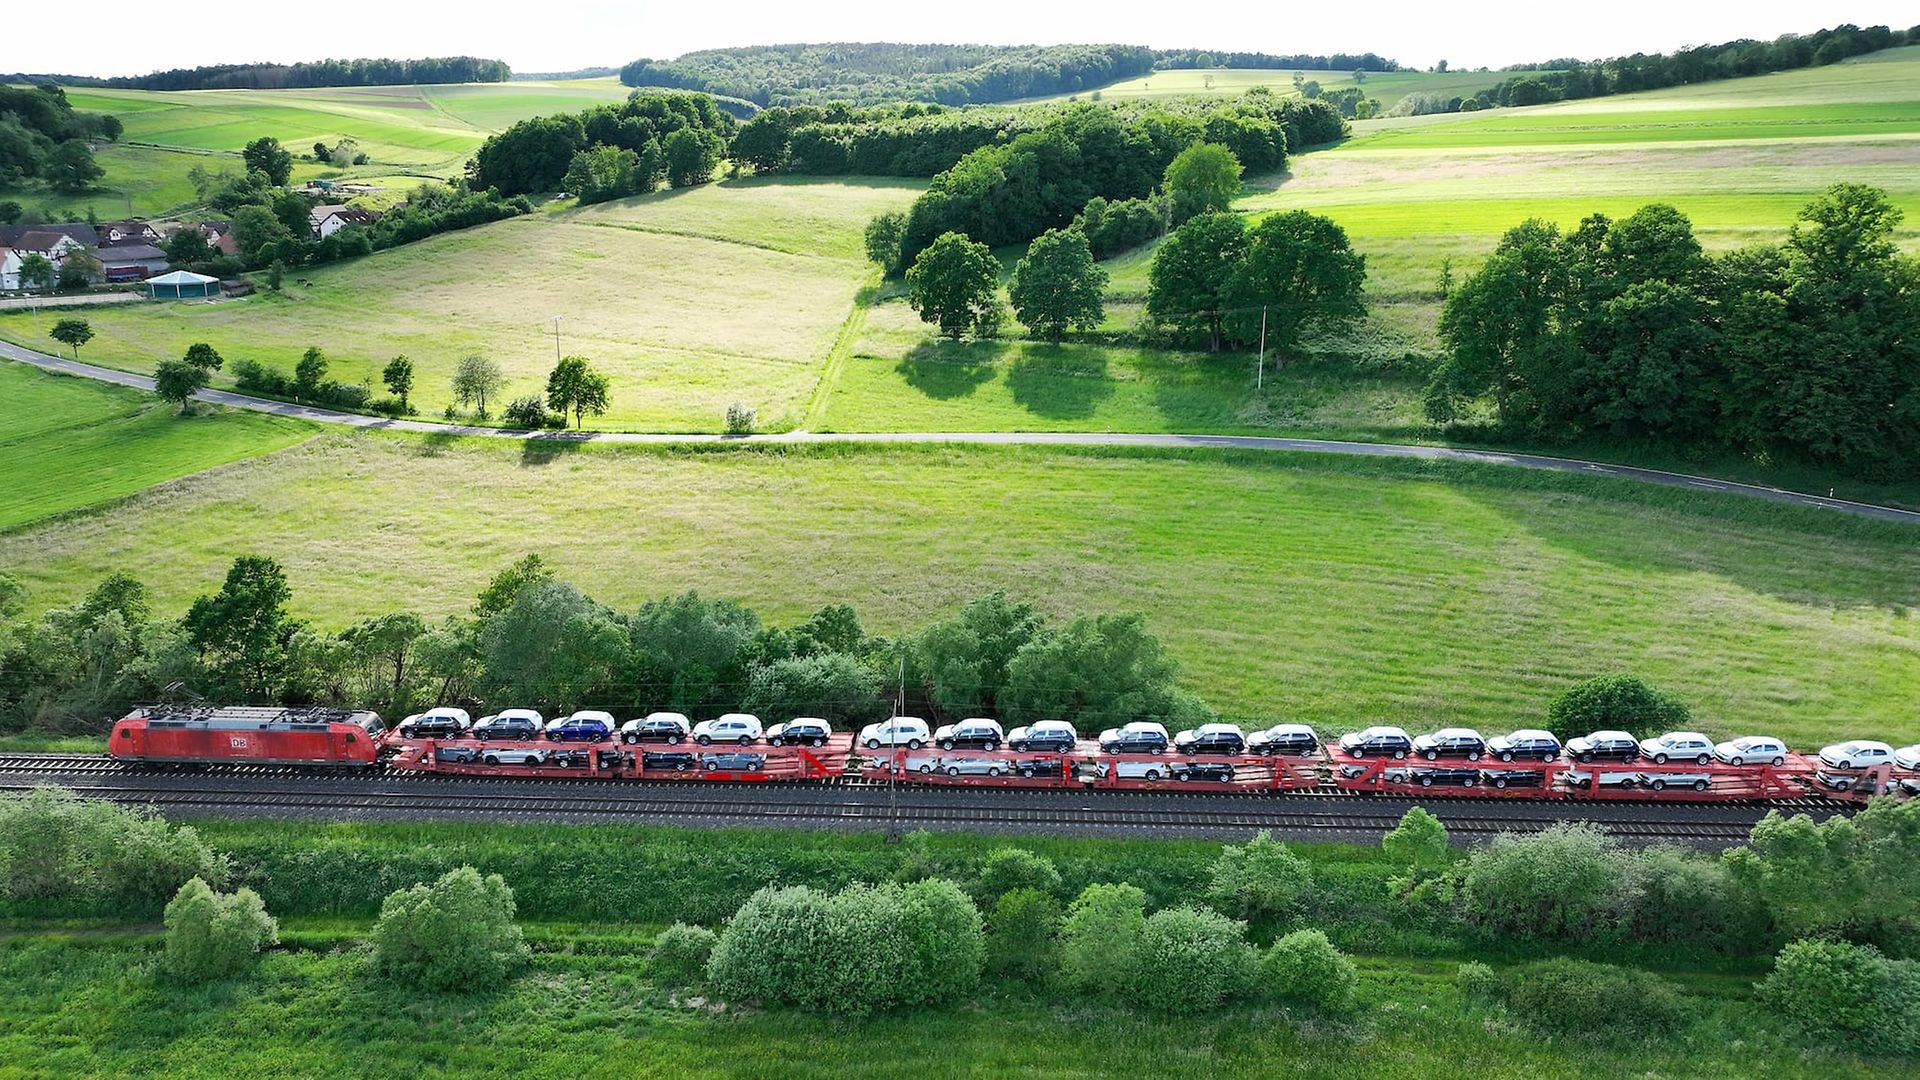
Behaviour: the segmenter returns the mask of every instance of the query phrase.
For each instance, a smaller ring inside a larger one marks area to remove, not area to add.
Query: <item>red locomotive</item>
[[[115,724],[108,748],[113,757],[126,761],[289,764],[364,767],[377,763],[386,728],[374,712],[322,707],[199,707],[141,706]]]

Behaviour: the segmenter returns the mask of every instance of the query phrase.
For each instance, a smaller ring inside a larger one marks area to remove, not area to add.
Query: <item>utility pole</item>
[[[563,316],[558,315],[550,317],[553,324],[555,342],[556,358],[556,366],[561,362],[561,342],[560,338],[561,322]]]
[[[897,796],[897,774],[905,764],[890,736],[889,749],[892,758],[888,772],[889,820],[886,842],[890,844],[898,842],[900,835]],[[904,714],[904,653],[899,659],[899,679],[894,718]]]
[[[1263,386],[1264,358],[1268,306],[1263,304],[1257,365],[1256,388],[1258,392]]]

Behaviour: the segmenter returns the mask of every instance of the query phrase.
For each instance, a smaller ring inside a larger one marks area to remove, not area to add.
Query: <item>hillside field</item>
[[[192,473],[285,447],[309,437],[316,429],[305,422],[241,411],[217,410],[189,418],[176,417],[174,407],[137,392],[79,378],[48,374],[21,364],[0,361],[0,477],[0,530],[79,508],[111,501]]]
[[[1072,94],[1035,100],[1087,99],[1096,91],[1102,100],[1162,99],[1189,96],[1234,96],[1260,86],[1279,94],[1294,94],[1294,69],[1214,69],[1168,69]],[[1352,72],[1303,70],[1298,72],[1302,79],[1318,81],[1324,90],[1336,91],[1358,86],[1370,97],[1380,100],[1383,109],[1391,109],[1404,95],[1420,92],[1442,92],[1452,95],[1466,95],[1497,84],[1505,76],[1501,73],[1454,71],[1439,73],[1415,71],[1365,72],[1357,82]]]
[[[1505,231],[1532,216],[1571,226],[1595,211],[1620,218],[1651,202],[1669,202],[1690,216],[1704,245],[1713,251],[1784,239],[1799,209],[1832,183],[1851,180],[1881,186],[1907,215],[1898,237],[1908,249],[1920,248],[1920,49],[1891,50],[1864,62],[1540,107],[1362,122],[1347,143],[1293,156],[1287,173],[1248,178],[1235,208],[1251,216],[1301,207],[1334,218],[1368,260],[1369,318],[1348,334],[1308,343],[1306,363],[1269,376],[1255,393],[1251,357],[1180,353],[1084,340],[1051,347],[1020,339],[982,345],[943,343],[887,292],[868,319],[827,410],[825,423],[840,430],[1092,429],[1302,433],[1407,441],[1422,439],[1421,389],[1436,355],[1442,266],[1450,260],[1456,282],[1473,270]],[[1107,331],[1130,330],[1141,317],[1153,247],[1110,259]],[[1614,458],[1619,449],[1595,445],[1572,452]],[[1919,493],[1904,489],[1877,495],[1908,503]]]
[[[478,227],[293,275],[282,292],[218,302],[155,303],[86,312],[97,336],[82,353],[90,361],[141,373],[203,340],[229,358],[248,357],[289,371],[310,344],[329,352],[332,378],[379,387],[379,371],[393,355],[409,355],[417,371],[416,407],[431,418],[451,402],[449,376],[462,355],[482,352],[501,364],[510,381],[493,410],[515,396],[541,393],[555,358],[552,316],[560,315],[562,352],[587,356],[614,379],[613,410],[591,426],[677,431],[718,429],[730,402],[741,400],[757,409],[762,429],[794,427],[819,381],[822,365],[868,274],[859,232],[872,215],[910,203],[919,185],[900,181],[801,182],[776,179],[725,182]],[[51,349],[28,312],[0,313],[0,336],[30,347]]]
[[[100,146],[96,158],[106,173],[95,190],[75,195],[57,194],[38,187],[0,188],[0,194],[34,209],[72,210],[83,215],[90,206],[102,217],[155,215],[192,207],[196,197],[186,173],[197,164],[210,172],[243,170],[238,153],[247,142],[264,135],[274,136],[296,155],[295,181],[318,176],[377,176],[395,174],[448,177],[458,175],[462,162],[488,135],[529,117],[624,101],[630,92],[611,78],[570,81],[260,90],[151,91],[69,86],[65,92],[76,109],[116,114],[126,127],[119,143]],[[334,142],[351,136],[371,159],[367,165],[343,170],[301,159],[316,141]]]
[[[1296,455],[936,447],[756,447],[665,450],[331,433],[302,446],[171,484],[99,513],[0,534],[0,566],[23,579],[36,606],[69,601],[114,569],[135,571],[152,589],[159,612],[176,612],[215,586],[235,555],[270,553],[288,566],[297,613],[327,628],[403,606],[433,618],[463,609],[494,572],[535,551],[591,594],[619,608],[689,588],[740,599],[776,622],[793,622],[825,604],[850,602],[875,632],[912,631],[990,588],[1033,599],[1055,615],[1140,610],[1184,665],[1184,680],[1234,720],[1302,719],[1334,732],[1380,721],[1424,728],[1457,722],[1501,731],[1536,720],[1557,689],[1596,672],[1633,671],[1681,695],[1715,735],[1770,731],[1806,746],[1844,735],[1920,739],[1920,549],[1913,529],[1725,497],[1496,467],[1457,467]]]

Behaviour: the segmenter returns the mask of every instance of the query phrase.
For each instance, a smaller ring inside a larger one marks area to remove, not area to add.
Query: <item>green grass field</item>
[[[1236,96],[1256,87],[1265,87],[1278,94],[1294,94],[1293,69],[1243,69],[1221,68],[1165,70],[1068,95],[1064,94],[1037,100],[1058,101],[1072,97],[1085,99],[1097,90],[1103,100],[1156,99],[1190,96]],[[1418,92],[1443,92],[1453,95],[1469,94],[1497,83],[1504,77],[1497,73],[1461,71],[1438,73],[1414,71],[1366,73],[1357,84],[1351,72],[1300,71],[1302,78],[1318,81],[1326,91],[1337,91],[1358,85],[1388,110],[1403,96]]]
[[[892,299],[872,307],[835,386],[820,428],[851,431],[1044,430],[1107,431],[1203,431],[1248,434],[1311,434],[1376,440],[1419,438],[1422,422],[1417,398],[1421,380],[1388,370],[1370,373],[1342,364],[1311,362],[1267,373],[1260,393],[1252,392],[1251,358],[1238,354],[1185,353],[1132,346],[1072,342],[1056,345],[1021,338],[956,342],[930,336],[903,300]]]
[[[192,473],[275,450],[303,440],[317,429],[304,422],[229,410],[183,418],[148,395],[87,380],[44,373],[25,365],[0,361],[0,475],[8,478],[0,488],[0,531],[74,509],[117,499]]]
[[[1361,993],[1368,1012],[1351,1024],[1291,1016],[1276,1008],[1234,1007],[1179,1022],[1106,1006],[1061,1003],[1046,993],[989,990],[967,1004],[854,1020],[714,1005],[652,983],[637,945],[608,955],[603,947],[572,954],[563,935],[503,991],[465,995],[408,995],[366,976],[355,952],[316,950],[270,954],[249,979],[185,990],[154,978],[159,935],[134,931],[73,933],[9,933],[0,947],[0,1053],[19,1076],[160,1076],[190,1080],[248,1075],[354,1079],[403,1075],[480,1077],[893,1078],[1152,1076],[1350,1078],[1370,1080],[1570,1080],[1604,1076],[1728,1076],[1831,1080],[1908,1075],[1911,1063],[1801,1054],[1756,1019],[1742,979],[1690,982],[1696,1019],[1690,1039],[1611,1047],[1537,1039],[1459,1003],[1450,985],[1453,963],[1363,961]]]
[[[35,210],[86,212],[89,207],[102,217],[159,215],[192,207],[196,196],[185,175],[196,163],[210,172],[243,170],[238,153],[247,142],[264,135],[274,136],[296,155],[295,181],[315,176],[406,174],[451,177],[486,136],[534,115],[578,111],[600,104],[624,101],[630,92],[612,78],[569,81],[273,90],[150,91],[73,87],[66,91],[75,108],[118,115],[126,127],[120,143],[100,147],[96,158],[106,174],[95,190],[74,195],[57,194],[36,186],[0,189],[0,197],[12,198]],[[301,159],[317,140],[333,144],[343,137],[352,137],[371,160],[367,165],[342,171]]]
[[[336,823],[208,820],[194,823],[281,919],[281,943],[241,978],[189,988],[159,976],[160,927],[130,914],[65,919],[16,901],[0,931],[0,1058],[8,1076],[385,1078],[389,1076],[874,1078],[1294,1077],[1333,1080],[1574,1080],[1618,1076],[1829,1080],[1910,1075],[1913,1062],[1811,1049],[1753,999],[1765,956],[1722,956],[1669,947],[1573,945],[1564,949],[1666,978],[1682,999],[1681,1029],[1656,1037],[1540,1038],[1509,1015],[1464,1002],[1453,985],[1460,960],[1477,957],[1498,966],[1555,949],[1526,943],[1489,943],[1385,905],[1385,879],[1398,869],[1374,846],[1288,845],[1315,873],[1306,921],[1358,952],[1357,1011],[1337,1017],[1266,1003],[1233,1004],[1182,1020],[989,977],[960,1003],[853,1019],[713,1000],[700,987],[672,988],[656,978],[645,957],[661,927],[677,918],[714,925],[766,880],[837,888],[849,881],[886,880],[911,864],[968,883],[1004,837],[941,834],[895,845],[875,834],[462,823]],[[500,988],[440,994],[391,986],[367,969],[362,948],[383,893],[464,863],[502,874],[513,889],[532,958]],[[1021,838],[1013,843],[1056,864],[1067,896],[1091,881],[1131,881],[1158,907],[1191,902],[1221,845],[1164,839]],[[1257,919],[1248,936],[1262,947],[1285,927]]]
[[[541,392],[554,361],[553,316],[562,316],[562,350],[587,356],[613,379],[613,409],[594,426],[679,431],[720,429],[728,403],[739,400],[756,407],[763,430],[796,425],[820,379],[822,365],[869,271],[860,252],[860,231],[871,215],[908,204],[919,186],[899,181],[800,182],[777,180],[727,182],[494,224],[303,272],[278,295],[265,292],[238,301],[135,305],[86,313],[98,336],[84,351],[90,361],[142,373],[200,340],[227,355],[274,363],[288,372],[308,345],[319,345],[332,356],[332,378],[379,387],[379,371],[393,355],[409,355],[417,370],[416,407],[434,416],[452,401],[448,381],[459,357],[481,351],[501,364],[510,380],[501,400]],[[0,314],[0,335],[28,347],[51,348],[28,312]]]
[[[815,448],[661,451],[504,445],[475,440],[329,435],[300,447],[166,486],[101,514],[17,530],[0,539],[0,567],[24,579],[41,605],[73,599],[116,568],[139,573],[166,612],[215,585],[236,554],[270,553],[288,565],[299,613],[329,627],[404,605],[434,617],[463,609],[492,574],[527,552],[539,552],[596,597],[621,608],[688,587],[739,598],[780,622],[844,600],[878,633],[915,629],[988,588],[1031,597],[1055,614],[1138,609],[1184,663],[1186,681],[1235,719],[1301,718],[1333,730],[1391,721],[1424,728],[1454,721],[1501,731],[1535,719],[1558,688],[1595,672],[1634,671],[1682,695],[1714,734],[1769,729],[1804,746],[1842,735],[1920,738],[1920,548],[1911,529],[1726,497],[1490,467],[1467,468],[1289,455],[1070,452],[1027,448]]]
[[[1703,243],[1714,251],[1783,239],[1801,207],[1835,181],[1880,185],[1908,215],[1898,237],[1911,250],[1920,243],[1920,48],[1877,53],[1872,61],[1548,106],[1365,122],[1339,147],[1294,155],[1285,174],[1250,178],[1236,208],[1251,215],[1300,207],[1331,216],[1368,258],[1370,317],[1350,334],[1308,344],[1309,359],[1256,390],[1250,360],[1076,341],[1052,348],[1023,340],[960,347],[944,343],[892,301],[873,309],[833,390],[825,422],[842,430],[949,429],[1187,430],[1303,433],[1416,442],[1424,437],[1420,400],[1427,367],[1437,359],[1440,267],[1450,259],[1456,281],[1472,271],[1505,231],[1531,216],[1571,225],[1595,211],[1621,218],[1649,202],[1669,202],[1690,216]],[[1128,330],[1139,320],[1153,251],[1150,245],[1110,261],[1108,332]],[[1665,461],[1660,467],[1713,471],[1821,491],[1844,482],[1813,475],[1795,478],[1744,463]],[[1161,72],[1147,80],[1149,93],[1191,90],[1202,72]],[[1911,504],[1920,491],[1896,485],[1858,496]],[[1619,460],[1623,447],[1582,446],[1559,451]],[[1224,77],[1241,71],[1215,80],[1218,93],[1245,89]],[[1369,89],[1392,78],[1465,76],[1371,76]]]

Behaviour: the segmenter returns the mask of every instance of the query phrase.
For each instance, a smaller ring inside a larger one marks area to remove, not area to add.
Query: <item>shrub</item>
[[[500,984],[528,953],[520,930],[514,922],[515,904],[512,891],[498,874],[483,876],[467,865],[446,873],[431,885],[419,884],[387,895],[371,937],[374,969],[396,982],[441,991],[482,989]]]
[[[1033,888],[1015,888],[1001,893],[993,909],[987,940],[987,968],[1001,977],[1043,984],[1052,977],[1058,966],[1061,911],[1059,902],[1052,896]]]
[[[659,978],[671,984],[684,985],[696,982],[703,976],[717,940],[717,934],[704,927],[677,922],[659,934],[649,955],[652,969]]]
[[[1619,729],[1643,737],[1687,726],[1691,712],[1684,703],[1658,691],[1636,677],[1627,675],[1609,675],[1589,679],[1569,687],[1553,700],[1549,707],[1547,728],[1563,740],[1598,730]]]
[[[950,999],[977,984],[984,950],[979,912],[954,884],[936,879],[906,885],[853,886],[830,896],[807,887],[764,888],[748,899],[720,933],[707,969],[714,989],[732,998],[858,1015],[906,1004],[926,1004]]]
[[[1345,1011],[1352,1006],[1358,981],[1356,968],[1351,959],[1334,947],[1325,934],[1318,929],[1306,929],[1287,934],[1275,942],[1262,957],[1261,966],[1268,990],[1281,999],[1334,1012]]]
[[[229,370],[235,378],[237,388],[244,392],[281,396],[289,396],[292,392],[292,382],[285,373],[277,369],[248,358],[240,358],[232,361]]]
[[[1262,830],[1254,839],[1243,845],[1225,847],[1213,863],[1207,893],[1208,901],[1221,912],[1245,918],[1265,916],[1291,917],[1298,913],[1302,898],[1312,885],[1312,870],[1308,864]]]
[[[1560,823],[1533,835],[1504,834],[1470,854],[1462,883],[1466,916],[1491,933],[1543,940],[1574,940],[1606,935],[1617,930],[1631,887],[1628,859],[1605,832],[1592,823]]]
[[[1134,957],[1145,923],[1146,894],[1135,886],[1124,884],[1091,884],[1071,903],[1061,931],[1062,973],[1068,985],[1082,992],[1097,995],[1108,995],[1121,991],[1134,967]]]
[[[1109,201],[1095,196],[1072,223],[1086,235],[1096,259],[1105,259],[1158,238],[1163,232],[1171,213],[1166,195],[1158,195],[1147,198]]]
[[[757,416],[756,410],[742,402],[735,401],[728,406],[725,419],[727,434],[742,435],[752,433],[755,427]]]
[[[186,882],[196,877],[219,886],[229,878],[228,859],[212,851],[191,827],[175,827],[151,812],[77,797],[63,788],[43,786],[21,795],[0,797],[0,898],[28,901],[64,900],[90,902],[115,901],[120,907],[155,911]]]
[[[1467,1003],[1478,1005],[1491,1005],[1501,1000],[1503,988],[1496,973],[1486,964],[1475,961],[1468,961],[1459,965],[1455,975],[1455,986],[1462,1000]]]
[[[706,973],[716,990],[732,998],[801,1005],[813,1004],[823,978],[816,981],[816,967],[836,964],[837,933],[827,895],[805,886],[781,888],[769,886],[752,895],[722,928],[710,958]]]
[[[543,397],[537,395],[518,397],[508,403],[502,413],[504,423],[508,426],[523,428],[540,428],[547,425],[548,415]]]
[[[983,920],[977,907],[955,883],[942,879],[926,879],[903,887],[901,935],[905,938],[907,965],[899,995],[904,1004],[928,1004],[953,1000],[977,987],[984,961],[985,947]]]
[[[244,887],[231,894],[216,893],[204,880],[196,876],[183,885],[163,911],[166,928],[164,967],[172,977],[184,982],[200,982],[236,976],[250,968],[261,948],[278,943],[278,922],[266,912],[258,893]]]
[[[1636,940],[1662,944],[1703,944],[1725,949],[1744,949],[1765,937],[1768,922],[1752,896],[1740,887],[1726,861],[1673,847],[1652,847],[1633,854],[1626,917],[1628,934]]]
[[[1759,985],[1760,999],[1817,1041],[1845,1042],[1888,1053],[1908,1054],[1920,1049],[1920,965],[1909,961],[1889,961],[1876,948],[1832,940],[1808,939],[1790,943],[1778,954],[1773,972]]]
[[[1051,859],[1018,847],[998,847],[989,852],[982,864],[974,893],[984,902],[992,902],[1014,889],[1030,889],[1045,893],[1058,893],[1062,878]]]
[[[367,408],[372,398],[369,388],[360,384],[325,382],[310,396],[313,401],[335,408],[349,410],[359,410]]]
[[[1521,965],[1510,972],[1504,996],[1508,1006],[1523,1023],[1543,1033],[1601,1038],[1611,1035],[1650,1036],[1673,1030],[1684,1017],[1683,1001],[1669,983],[1651,973],[1561,957]]]
[[[1146,919],[1133,955],[1130,989],[1138,1003],[1156,1011],[1193,1014],[1213,1008],[1227,1000],[1245,994],[1252,986],[1259,961],[1244,936],[1245,925],[1217,913],[1187,906],[1160,911]]]

